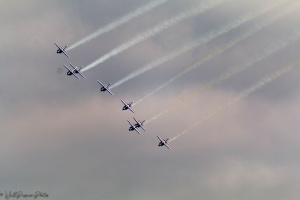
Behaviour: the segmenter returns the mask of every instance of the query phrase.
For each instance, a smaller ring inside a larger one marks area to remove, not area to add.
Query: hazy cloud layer
[[[263,77],[296,61],[299,56],[299,40],[295,41],[247,69],[198,95],[184,104],[180,104],[159,119],[145,125],[148,132],[141,135],[128,131],[129,126],[126,120],[133,121],[132,117],[148,120],[170,106],[176,103],[196,89],[259,53],[269,46],[290,36],[299,29],[299,7],[292,11],[243,41],[188,73],[134,107],[136,115],[122,109],[121,98],[127,101],[138,100],[215,49],[239,36],[254,25],[292,6],[299,6],[298,1],[292,0],[281,1],[279,6],[198,48],[192,50],[113,89],[114,97],[99,91],[98,79],[105,83],[116,82],[127,75],[210,32],[235,19],[239,19],[248,13],[274,4],[273,0],[264,1],[252,0],[243,1],[229,0],[201,14],[181,22],[123,52],[99,66],[85,72],[86,79],[77,80],[73,77],[67,77],[63,64],[71,63],[77,66],[87,65],[136,35],[183,11],[198,5],[202,0],[170,1],[95,39],[69,51],[70,59],[56,52],[55,41],[62,46],[76,42],[109,23],[150,2],[152,0],[104,1],[24,1],[18,0],[0,2],[0,21],[1,25],[0,50],[1,73],[0,78],[0,139],[0,192],[20,190],[27,193],[41,191],[49,193],[49,199],[216,199],[230,199],[297,200],[299,196],[300,176],[299,139],[299,66],[242,100],[224,110],[171,143],[172,151],[158,145],[157,135],[166,138],[175,136],[212,111],[234,98],[251,85],[260,81]]]

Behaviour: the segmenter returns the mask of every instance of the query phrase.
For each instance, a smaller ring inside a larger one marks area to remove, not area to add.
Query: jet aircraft
[[[136,124],[134,126],[137,128],[141,128],[146,132],[147,132],[143,124],[145,121],[144,119],[142,122],[138,120],[134,117],[132,118],[135,120]]]
[[[74,70],[72,70],[65,65],[62,65],[68,70],[67,75],[69,76],[74,75],[77,79],[81,79],[75,74],[80,74],[84,79],[85,77],[80,71],[83,67],[83,66],[79,68],[78,68],[74,66],[70,63],[69,63],[73,69]]]
[[[132,101],[131,103],[127,103],[121,99],[121,101],[124,105],[122,109],[123,110],[128,110],[128,109],[132,112],[134,113],[134,111],[131,107],[134,102]]]
[[[55,43],[54,43],[57,47],[58,48],[57,53],[57,54],[61,54],[61,53],[65,54],[69,59],[70,57],[68,55],[65,50],[68,46],[67,44],[64,48],[63,48],[58,45]]]
[[[112,92],[109,90],[109,86],[112,84],[110,83],[107,85],[106,85],[102,83],[98,80],[97,81],[101,86],[100,91],[104,92],[105,91],[109,92],[112,96],[114,96]]]
[[[134,131],[134,130],[139,134],[141,134],[136,126],[132,124],[129,120],[127,120],[130,125],[129,130],[130,131]]]
[[[168,143],[168,140],[171,138],[163,139],[162,138],[158,136],[156,137],[160,140],[160,144],[159,142],[158,146],[165,146],[169,149],[171,150],[171,148]]]

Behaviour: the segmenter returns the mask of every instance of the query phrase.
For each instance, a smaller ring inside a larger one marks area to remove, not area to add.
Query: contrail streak
[[[227,108],[233,105],[243,99],[247,97],[252,93],[261,88],[267,84],[275,80],[285,74],[289,72],[293,69],[300,64],[299,60],[297,63],[284,68],[285,69],[278,70],[266,76],[259,82],[253,85],[249,88],[240,93],[238,96],[229,101],[225,104],[224,105],[219,107],[202,119],[196,122],[187,128],[179,134],[168,141],[173,141],[177,139],[181,136],[187,133],[199,125],[210,119],[216,115],[220,113]]]
[[[107,53],[95,61],[83,68],[82,71],[85,71],[90,69],[102,63],[112,57],[115,56],[133,46],[151,37],[156,35],[162,31],[186,19],[190,18],[207,10],[214,7],[215,6],[222,3],[224,1],[228,1],[226,0],[206,0],[199,5],[194,8],[187,11],[181,13],[169,19],[164,21],[158,25],[140,34],[139,34],[127,42],[114,49],[108,53]]]
[[[102,28],[99,29],[95,32],[80,40],[72,45],[66,49],[68,51],[77,47],[97,37],[114,29],[120,26],[137,17],[149,11],[150,11],[156,7],[161,5],[168,1],[169,0],[155,0],[145,5],[126,15],[107,25]]]
[[[200,37],[195,41],[179,49],[174,51],[159,59],[135,71],[112,85],[111,88],[117,87],[118,86],[142,74],[163,64],[181,55],[186,52],[194,49],[214,39],[219,36],[224,34],[253,19],[266,12],[272,8],[273,7],[269,7],[263,10],[257,11],[254,13],[252,12],[245,16],[244,16],[237,20],[233,20],[232,22],[227,24],[228,25],[223,26],[217,30],[211,31],[203,37]]]
[[[288,39],[279,41],[269,47],[262,52],[255,56],[246,63],[241,66],[238,66],[230,69],[226,72],[222,74],[218,77],[207,83],[189,95],[185,96],[180,100],[179,101],[174,103],[168,108],[153,117],[149,120],[146,121],[145,125],[159,118],[170,111],[189,100],[195,96],[200,94],[205,91],[222,82],[228,79],[235,74],[251,67],[253,67],[253,65],[267,57],[285,47],[293,41],[299,39],[300,35],[300,33],[299,32],[289,38]]]
[[[237,44],[241,41],[252,35],[256,32],[260,30],[264,27],[271,22],[275,20],[279,15],[277,15],[277,16],[270,19],[253,27],[253,28],[246,33],[236,38],[232,41],[215,50],[204,57],[202,59],[191,66],[187,68],[186,68],[176,75],[164,83],[154,90],[149,93],[144,97],[136,102],[135,104],[137,104],[159,91],[187,73],[196,68],[200,66],[204,63],[227,50],[228,49]],[[149,123],[153,120],[150,120],[146,122]],[[156,116],[153,118],[155,119],[158,117]]]

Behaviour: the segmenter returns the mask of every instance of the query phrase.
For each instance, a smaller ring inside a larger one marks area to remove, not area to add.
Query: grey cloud
[[[284,199],[293,200],[298,198],[299,161],[297,157],[299,149],[298,107],[299,97],[297,68],[243,100],[171,143],[173,151],[158,147],[157,133],[163,137],[172,137],[232,98],[265,75],[297,59],[298,41],[250,69],[212,88],[183,105],[178,106],[160,119],[149,123],[146,127],[149,133],[138,135],[128,131],[127,119],[132,120],[132,114],[121,110],[122,105],[119,99],[137,100],[196,61],[199,57],[238,35],[260,19],[254,21],[172,61],[115,89],[116,98],[100,92],[96,80],[114,82],[136,69],[143,66],[211,30],[217,29],[222,24],[260,6],[268,5],[274,1],[229,1],[201,15],[181,23],[121,54],[108,62],[85,73],[87,79],[76,80],[72,77],[66,77],[66,71],[61,71],[62,64],[87,65],[115,47],[142,31],[175,14],[193,6],[202,1],[172,1],[106,35],[69,52],[72,59],[57,54],[53,41],[63,45],[72,43],[119,17],[149,1],[130,0],[125,2],[111,1],[64,1],[9,1],[1,3],[1,23],[3,36],[0,40],[2,48],[0,58],[1,69],[0,88],[1,149],[0,156],[2,163],[0,168],[1,190],[25,190],[29,192],[40,190],[48,192],[53,199],[148,199],[152,198],[165,199]],[[297,24],[298,12],[293,12],[252,37],[178,80],[173,84],[133,108],[138,112],[133,116],[139,119],[149,119],[198,87],[239,63],[243,63],[248,57],[293,31]],[[295,2],[290,0],[283,7],[269,13],[278,11]],[[231,183],[231,174],[236,182]]]

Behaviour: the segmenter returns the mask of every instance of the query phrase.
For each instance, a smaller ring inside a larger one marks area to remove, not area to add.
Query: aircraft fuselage
[[[62,53],[62,51],[63,50],[59,49],[57,51],[58,54]]]
[[[161,142],[157,145],[159,146],[163,146],[166,145],[162,142]]]
[[[106,91],[106,88],[102,87],[101,88],[100,90],[102,91]]]
[[[67,73],[67,75],[71,76],[71,75],[79,73],[80,72],[76,69],[72,71],[73,72],[69,71]]]

